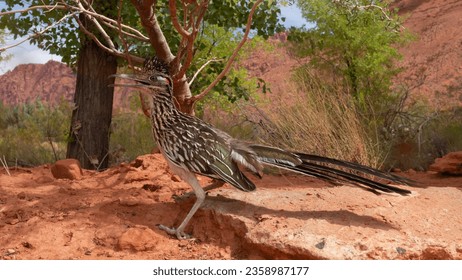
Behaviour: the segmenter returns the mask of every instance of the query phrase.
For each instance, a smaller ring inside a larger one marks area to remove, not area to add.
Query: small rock
[[[161,186],[153,184],[144,184],[142,187],[142,189],[148,191],[153,192],[157,191],[162,188]]]
[[[34,216],[32,217],[25,222],[29,225],[28,226],[34,225],[39,222],[41,218],[38,216]]]
[[[421,255],[420,258],[426,260],[447,260],[451,259],[451,254],[444,247],[435,245],[431,245],[423,250]]]
[[[82,178],[83,174],[80,163],[78,160],[74,159],[63,159],[65,160],[60,160],[55,163],[51,168],[51,172],[56,179],[63,179],[78,180]]]
[[[138,158],[135,159],[131,164],[132,167],[138,168],[143,166],[143,159],[142,159],[138,157]]]
[[[53,182],[55,180],[52,177],[48,176],[41,176],[39,177],[34,181],[39,184],[44,184]]]
[[[414,175],[418,173],[413,169],[408,169],[406,172],[407,174]]]
[[[121,235],[118,241],[118,247],[122,250],[144,251],[151,250],[156,247],[159,239],[161,239],[161,235],[158,234],[152,230],[148,228],[130,228],[125,232]]]
[[[357,243],[356,246],[357,249],[361,251],[366,251],[368,250],[368,246],[364,244],[360,243]]]
[[[406,252],[406,250],[404,248],[398,247],[397,246],[396,251],[400,254],[405,254]]]
[[[26,196],[25,192],[21,192],[17,194],[18,199],[24,200],[25,198],[26,200]]]
[[[26,241],[22,243],[23,247],[30,249],[33,249],[34,247],[32,244]]]
[[[119,204],[123,206],[130,206],[128,207],[136,206],[140,203],[139,202],[137,199],[128,197],[126,198],[120,198],[119,200]]]
[[[325,247],[326,243],[324,238],[323,240],[315,245],[315,247],[321,250]]]
[[[457,151],[459,152],[453,152],[449,153],[441,158],[437,158],[433,164],[429,167],[429,171],[433,171],[439,173],[437,174],[446,175],[454,175],[461,176],[462,174],[462,151]]]
[[[95,233],[95,237],[94,237],[93,241],[96,245],[106,247],[113,247],[117,246],[121,235],[126,231],[126,227],[123,227],[119,225],[110,225],[106,226],[103,226],[98,229]]]
[[[13,219],[7,222],[8,224],[13,225],[17,224],[21,221],[20,220],[16,218],[14,219]]]
[[[15,250],[10,248],[11,249],[7,249],[7,255],[11,255],[16,253],[16,251]]]

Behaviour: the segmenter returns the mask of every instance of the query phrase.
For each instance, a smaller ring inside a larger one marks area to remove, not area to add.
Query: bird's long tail
[[[330,158],[314,155],[295,152],[290,152],[277,148],[256,144],[250,145],[250,147],[256,154],[260,162],[267,165],[289,170],[318,178],[332,182],[348,183],[353,184],[377,194],[381,192],[392,193],[397,193],[401,195],[407,195],[411,193],[410,191],[377,181],[381,179],[389,181],[399,184],[413,184],[411,180],[391,174],[359,164]]]

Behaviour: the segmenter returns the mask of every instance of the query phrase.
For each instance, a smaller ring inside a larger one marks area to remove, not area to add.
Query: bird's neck
[[[175,106],[173,100],[173,96],[168,93],[161,93],[153,96],[152,100],[152,104],[150,104],[151,110],[151,118],[153,125],[155,129],[167,129],[175,122],[177,115],[181,114]]]

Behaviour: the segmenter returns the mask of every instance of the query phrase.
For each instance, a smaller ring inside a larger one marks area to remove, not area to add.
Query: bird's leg
[[[204,193],[205,192],[218,188],[222,187],[225,183],[224,181],[213,179],[212,183],[203,188]],[[190,198],[191,196],[195,194],[194,190],[180,195],[173,195],[172,198],[177,202],[183,201]]]
[[[193,173],[189,172],[183,172],[183,174],[179,174],[181,178],[191,185],[192,188],[197,199],[193,206],[190,210],[187,215],[178,227],[179,228],[168,227],[164,225],[157,226],[162,230],[166,231],[169,235],[175,235],[179,239],[188,239],[192,237],[184,232],[185,227],[186,227],[193,216],[202,205],[205,199],[205,192],[200,185]]]

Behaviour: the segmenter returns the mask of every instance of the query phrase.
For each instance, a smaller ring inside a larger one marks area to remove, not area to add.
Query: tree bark
[[[170,69],[171,75],[173,76],[179,71],[179,64],[173,65],[170,64],[175,57],[172,53],[170,48],[155,15],[154,6],[156,1],[152,0],[131,0],[139,15],[141,20],[141,23],[145,29],[150,39],[150,43],[155,51],[156,56],[168,63],[176,69]],[[194,116],[194,102],[191,100],[192,96],[185,74],[184,76],[174,79],[173,94],[175,98],[175,103],[178,109],[183,112]]]
[[[110,127],[112,115],[113,98],[114,88],[107,86],[114,83],[114,78],[107,78],[111,75],[116,74],[117,68],[117,59],[100,48],[91,40],[84,40],[79,55],[77,69],[77,76],[76,89],[74,98],[75,108],[72,114],[72,118],[70,132],[71,138],[68,144],[67,151],[67,158],[74,158],[80,161],[83,168],[100,170],[108,167],[108,162]]]

